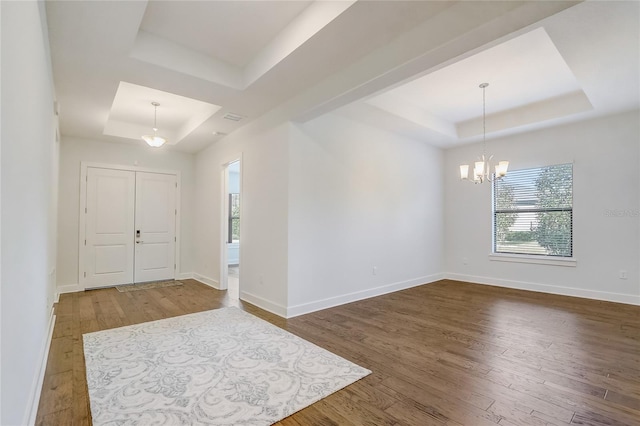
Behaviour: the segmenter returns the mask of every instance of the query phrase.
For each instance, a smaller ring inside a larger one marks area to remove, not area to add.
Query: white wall
[[[137,167],[181,171],[181,216],[180,269],[177,275],[193,273],[193,232],[195,172],[195,157],[191,154],[163,149],[154,149],[146,146],[141,140],[139,144],[109,143],[63,136],[60,153],[60,189],[58,231],[58,271],[57,282],[59,291],[76,291],[79,280],[78,257],[80,186],[81,162],[89,162],[131,166],[137,161]]]
[[[54,94],[43,5],[36,2],[1,2],[2,64],[1,195],[1,275],[2,297],[1,313],[2,335],[1,395],[2,415],[0,423],[4,425],[27,424],[37,402],[44,351],[49,335],[53,290],[50,277],[55,275],[55,229],[58,146],[55,139],[55,120],[53,112]]]
[[[443,268],[442,251],[442,154],[438,149],[335,116],[329,115],[302,125],[283,124],[271,129],[253,133],[249,130],[226,138],[197,155],[196,226],[197,278],[217,286],[220,275],[220,251],[223,238],[221,221],[227,218],[221,207],[223,165],[242,156],[241,267],[241,298],[283,316],[291,316],[337,304],[421,284],[438,279]],[[377,275],[372,274],[373,265],[377,267]]]
[[[639,144],[640,135],[638,111],[497,139],[488,143],[488,153],[510,161],[510,170],[574,162],[574,255],[577,259],[577,267],[570,267],[490,261],[488,256],[491,251],[491,185],[475,185],[460,180],[458,165],[472,161],[482,152],[478,144],[445,151],[445,246],[446,270],[449,277],[462,280],[631,303],[640,303],[640,223],[637,213],[640,208]],[[637,212],[621,217],[606,216],[606,210]],[[618,279],[619,270],[627,270],[628,280]],[[468,264],[463,264],[463,258],[468,259]]]
[[[287,212],[288,142],[290,125],[285,124],[274,127],[256,130],[250,125],[227,137],[197,155],[196,166],[196,226],[195,241],[196,261],[194,270],[197,279],[219,288],[221,272],[221,252],[224,242],[222,221],[227,219],[222,207],[223,189],[222,179],[224,165],[241,157],[241,182],[242,186],[240,260],[240,297],[280,315],[285,315],[287,303]]]
[[[326,115],[294,128],[290,145],[289,176],[289,269],[288,312],[291,316],[440,279],[443,268],[442,195],[442,151],[423,142],[404,138],[336,115]]]

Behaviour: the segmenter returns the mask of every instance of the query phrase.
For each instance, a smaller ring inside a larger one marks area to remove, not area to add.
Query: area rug
[[[182,282],[173,280],[166,281],[162,281],[152,282],[141,284],[135,284],[119,285],[115,288],[120,292],[126,292],[142,290],[160,288],[180,285],[184,284]]]
[[[368,375],[370,371],[237,308],[229,307],[83,335],[87,377],[93,425],[135,425],[139,424],[170,425],[270,425]]]

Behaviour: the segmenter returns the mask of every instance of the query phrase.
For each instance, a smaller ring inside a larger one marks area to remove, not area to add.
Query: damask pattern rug
[[[87,377],[93,425],[134,425],[143,424],[166,425],[270,425],[368,375],[370,371],[237,308],[229,307],[83,335]]]

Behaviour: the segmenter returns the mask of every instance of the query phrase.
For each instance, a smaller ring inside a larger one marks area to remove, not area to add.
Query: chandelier
[[[157,135],[158,128],[157,127],[157,107],[161,105],[157,102],[150,102],[154,107],[154,124],[153,128],[154,134],[152,135],[145,135],[141,137],[149,146],[154,147],[160,147],[166,143],[167,141],[165,138]]]
[[[499,161],[497,165],[495,165],[495,174],[491,174],[491,167],[490,163],[493,157],[494,156],[486,157],[486,104],[485,91],[489,84],[487,83],[483,83],[479,85],[483,92],[483,154],[478,160],[474,162],[473,175],[473,181],[475,184],[482,183],[485,181],[493,182],[495,180],[503,178],[507,173],[509,162],[507,161]],[[469,170],[470,166],[468,164],[460,165],[460,176],[462,180],[469,180]]]

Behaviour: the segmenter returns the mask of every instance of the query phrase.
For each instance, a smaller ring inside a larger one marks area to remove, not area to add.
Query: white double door
[[[175,279],[176,209],[177,180],[175,175],[100,168],[87,167],[85,223],[84,264],[84,280],[85,288],[93,288],[125,284],[171,279]]]

